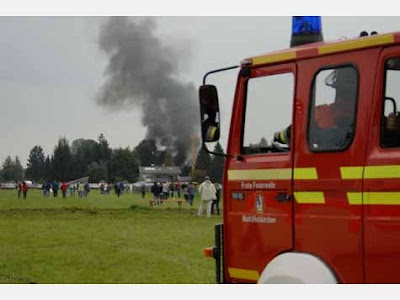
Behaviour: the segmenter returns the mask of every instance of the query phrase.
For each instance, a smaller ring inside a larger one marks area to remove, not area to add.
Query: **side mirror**
[[[220,136],[220,119],[218,97],[217,90],[214,85],[203,85],[199,88],[200,108],[201,126],[202,132],[202,136],[203,142],[215,142],[219,140]]]

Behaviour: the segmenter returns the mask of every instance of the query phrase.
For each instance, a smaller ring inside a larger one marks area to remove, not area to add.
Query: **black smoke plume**
[[[154,19],[145,18],[111,17],[101,28],[99,38],[99,48],[106,53],[109,59],[107,68],[105,72],[106,79],[97,97],[97,102],[101,105],[115,109],[122,109],[128,106],[139,107],[143,113],[142,123],[147,129],[146,138],[155,139],[158,145],[166,147],[174,155],[176,164],[181,165],[186,161],[190,151],[191,135],[198,132],[197,126],[198,112],[195,87],[193,83],[186,83],[178,79],[179,72],[177,67],[180,57],[179,52],[173,48],[166,45],[156,34],[156,24]]]

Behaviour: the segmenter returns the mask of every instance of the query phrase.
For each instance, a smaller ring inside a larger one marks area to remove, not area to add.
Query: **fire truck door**
[[[400,46],[385,49],[381,53],[377,69],[376,84],[377,88],[374,95],[370,123],[371,129],[368,141],[368,150],[364,173],[364,189],[362,197],[364,211],[365,257],[366,283],[400,283],[400,277],[400,154],[400,118],[399,114],[400,106]]]
[[[297,93],[295,142],[294,205],[295,251],[309,253],[323,260],[333,271],[341,282],[354,283],[363,283],[363,256],[362,205],[353,205],[356,196],[362,192],[362,179],[351,177],[365,164],[366,140],[366,122],[369,109],[369,100],[373,92],[374,62],[380,51],[374,49],[348,53],[341,53],[324,57],[319,57],[298,63],[298,76],[303,82],[297,85]],[[298,171],[302,169],[309,170],[307,179]]]
[[[292,161],[293,153],[290,142],[295,80],[295,64],[286,64],[279,66],[263,68],[250,71],[247,75],[239,78],[230,137],[229,153],[236,153],[240,156],[228,159],[225,177],[227,189],[224,194],[228,199],[224,202],[225,208],[225,265],[230,282],[253,282],[257,281],[266,264],[279,253],[292,250]],[[283,129],[281,138],[287,138],[286,142],[277,143],[274,139],[274,133]]]

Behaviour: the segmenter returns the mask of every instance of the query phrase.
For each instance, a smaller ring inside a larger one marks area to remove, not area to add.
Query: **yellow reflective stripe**
[[[265,169],[243,170],[228,170],[228,181],[241,180],[290,180],[291,178],[292,168],[281,168],[279,169]],[[318,179],[318,176],[316,168],[294,168],[294,179],[301,180],[309,180]]]
[[[400,166],[398,165],[393,165],[389,166],[366,166],[365,169],[365,173],[364,178],[368,179],[391,178],[400,178]]]
[[[400,205],[400,192],[367,192],[363,193],[359,192],[348,192],[347,195],[348,201],[350,205],[359,205],[363,204],[366,205]],[[364,201],[363,199],[364,196]]]
[[[228,268],[229,275],[234,278],[241,279],[251,280],[258,281],[259,277],[259,275],[258,271],[254,270],[241,269],[237,268]]]
[[[302,204],[323,204],[325,203],[325,199],[324,194],[323,192],[294,192],[294,195],[297,203]]]
[[[345,41],[338,43],[322,45],[323,46],[318,47],[318,54],[326,54],[344,51],[348,50],[359,49],[374,46],[387,44],[394,43],[394,34],[385,34],[383,35],[366,37],[361,39]]]
[[[351,205],[400,205],[400,192],[367,192],[363,193],[359,192],[347,192],[348,203]],[[297,203],[304,204],[321,204],[325,203],[323,192],[296,192],[294,193]]]
[[[393,178],[400,178],[400,165],[383,165],[379,166],[366,166],[340,167],[341,177],[343,179],[363,179],[363,169],[365,169],[364,174],[364,178],[367,179]]]
[[[313,179],[318,179],[318,176],[316,168],[295,168],[294,171],[294,179],[300,180]]]
[[[269,63],[273,63],[275,62],[288,60],[295,59],[296,57],[296,52],[294,49],[293,51],[289,51],[281,53],[270,54],[265,56],[261,56],[252,58],[252,61],[253,65],[265,64]]]
[[[232,181],[233,180],[269,180],[273,179],[280,180],[287,180],[291,179],[291,172],[292,172],[290,168],[284,168],[282,169],[267,169],[245,170],[228,170],[228,180]]]
[[[400,192],[368,192],[364,193],[364,204],[367,205],[400,205]]]
[[[360,166],[356,166],[358,167],[340,167],[341,177],[343,179],[362,179],[363,171],[364,167]]]
[[[360,192],[348,192],[347,195],[348,201],[350,205],[361,205],[362,203],[362,193]]]

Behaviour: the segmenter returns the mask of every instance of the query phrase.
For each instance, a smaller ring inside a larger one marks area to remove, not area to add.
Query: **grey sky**
[[[123,111],[105,109],[96,104],[95,97],[104,80],[103,73],[107,64],[107,57],[99,50],[98,43],[99,24],[104,21],[104,17],[0,17],[0,104],[0,158],[1,164],[7,155],[18,156],[24,164],[32,147],[40,144],[47,154],[51,154],[59,137],[64,136],[70,141],[79,138],[97,139],[100,132],[104,134],[112,147],[133,147],[144,138],[146,132],[140,122],[141,114],[138,107],[134,108],[125,107]],[[156,22],[159,35],[163,42],[183,50],[181,54],[183,58],[177,61],[182,81],[194,82],[197,88],[201,83],[204,73],[212,69],[238,64],[243,58],[288,47],[290,38],[291,17],[158,17]],[[400,17],[322,17],[323,35],[326,40],[357,36],[361,30],[375,30],[381,33],[400,31]],[[219,88],[223,127],[226,133],[228,127],[232,98],[237,70],[210,78]],[[223,147],[227,140],[223,139]]]

